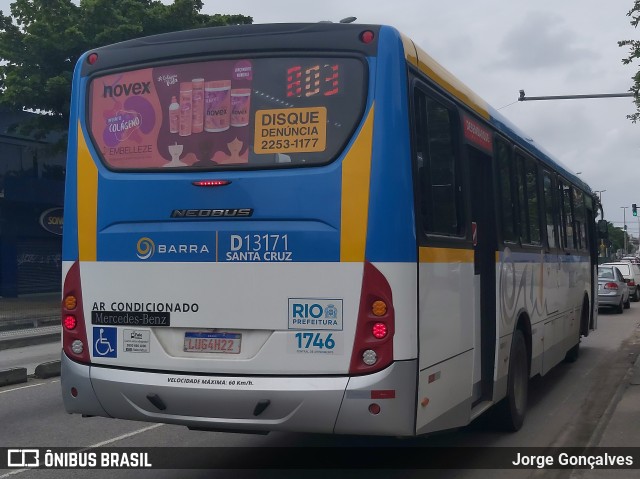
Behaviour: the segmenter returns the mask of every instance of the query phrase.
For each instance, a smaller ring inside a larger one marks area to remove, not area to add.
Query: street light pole
[[[635,93],[620,93],[598,94],[576,95],[561,95],[549,96],[527,97],[524,90],[519,90],[519,96],[518,101],[546,100],[571,99],[578,99],[601,98],[624,97],[633,97]]]
[[[626,209],[629,207],[619,207],[623,209],[623,222],[624,226],[623,230],[624,246],[624,254],[628,253],[627,252],[627,236],[626,217]]]

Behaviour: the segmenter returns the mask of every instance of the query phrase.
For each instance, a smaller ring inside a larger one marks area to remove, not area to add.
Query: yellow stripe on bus
[[[79,259],[81,261],[96,261],[97,257],[97,198],[98,176],[97,170],[87,146],[80,124],[78,124],[77,198],[77,212]]]
[[[362,262],[365,258],[366,239],[367,233],[370,186],[370,179],[374,109],[372,105],[364,124],[343,162],[342,167],[341,232],[340,261],[345,262]]]
[[[474,250],[468,249],[438,248],[432,247],[419,247],[419,259],[420,263],[469,263],[474,261]]]
[[[406,61],[415,66],[435,82],[446,91],[472,109],[484,119],[489,120],[490,116],[487,103],[434,59],[418,46],[410,39],[404,35],[401,35]]]
[[[419,247],[419,263],[469,263],[474,261],[474,250],[466,249],[440,248],[428,247]],[[500,252],[496,250],[494,259],[496,263],[500,263]]]

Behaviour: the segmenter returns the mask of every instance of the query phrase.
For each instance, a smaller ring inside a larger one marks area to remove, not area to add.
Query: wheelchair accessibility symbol
[[[109,357],[113,358],[117,357],[117,328],[107,327],[93,327],[93,334],[94,343],[93,353],[94,357]]]

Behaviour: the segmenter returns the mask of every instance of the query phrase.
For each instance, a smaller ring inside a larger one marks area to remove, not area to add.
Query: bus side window
[[[583,192],[574,187],[573,191],[574,195],[573,197],[575,229],[576,235],[577,248],[581,250],[587,250],[588,248],[585,226],[585,215],[584,197]]]
[[[499,179],[501,207],[502,236],[504,241],[513,242],[517,242],[516,203],[514,200],[514,190],[512,182],[513,172],[513,166],[510,145],[501,139],[496,139],[495,148]]]
[[[541,239],[540,216],[539,207],[540,203],[539,199],[538,174],[538,167],[536,161],[527,157],[525,161],[526,169],[527,201],[529,221],[529,235],[531,243],[537,245],[541,244]]]
[[[518,193],[520,204],[520,226],[521,240],[522,244],[541,245],[541,240],[540,217],[539,208],[538,167],[536,161],[517,152],[516,156],[518,187]]]
[[[455,152],[455,132],[454,127],[455,111],[430,97],[420,90],[416,90],[415,106],[417,119],[415,131],[420,205],[423,228],[426,233],[454,236],[461,235],[461,226],[459,206],[459,194],[457,156]]]
[[[572,201],[572,191],[571,187],[562,182],[559,182],[559,195],[562,207],[561,210],[561,218],[562,216],[561,225],[562,237],[564,241],[564,245],[565,249],[573,250],[575,247],[573,222]]]
[[[543,179],[544,203],[544,208],[546,223],[546,229],[548,246],[550,249],[554,249],[558,246],[557,235],[557,231],[555,223],[555,219],[554,196],[553,179],[550,172],[544,171]]]

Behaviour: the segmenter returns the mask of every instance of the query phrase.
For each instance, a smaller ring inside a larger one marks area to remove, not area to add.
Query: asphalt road
[[[183,427],[100,418],[86,418],[66,414],[62,405],[59,377],[46,380],[30,379],[28,383],[0,388],[0,447],[74,447],[79,449],[91,446],[139,447],[243,447],[229,459],[239,465],[251,465],[251,451],[258,447],[284,447],[295,455],[294,445],[313,448],[316,463],[310,462],[308,470],[259,470],[233,469],[209,471],[197,470],[0,470],[0,479],[63,478],[235,478],[332,477],[403,478],[514,478],[536,477],[569,478],[571,470],[538,471],[534,470],[370,470],[348,471],[317,469],[318,464],[330,468],[332,457],[321,448],[363,446],[353,450],[354,458],[361,464],[367,464],[367,446],[403,446],[425,447],[442,446],[553,447],[586,446],[596,439],[602,428],[601,419],[615,392],[640,349],[640,303],[632,303],[631,309],[622,314],[604,313],[600,315],[598,329],[582,342],[579,361],[571,364],[562,364],[543,377],[534,378],[530,383],[529,412],[523,428],[518,433],[508,434],[493,429],[490,416],[483,417],[466,428],[429,437],[407,440],[282,433],[275,433],[265,436],[190,431]],[[41,356],[42,351],[34,349],[40,359],[51,360],[57,358],[57,351]],[[460,463],[465,463],[461,454]]]

